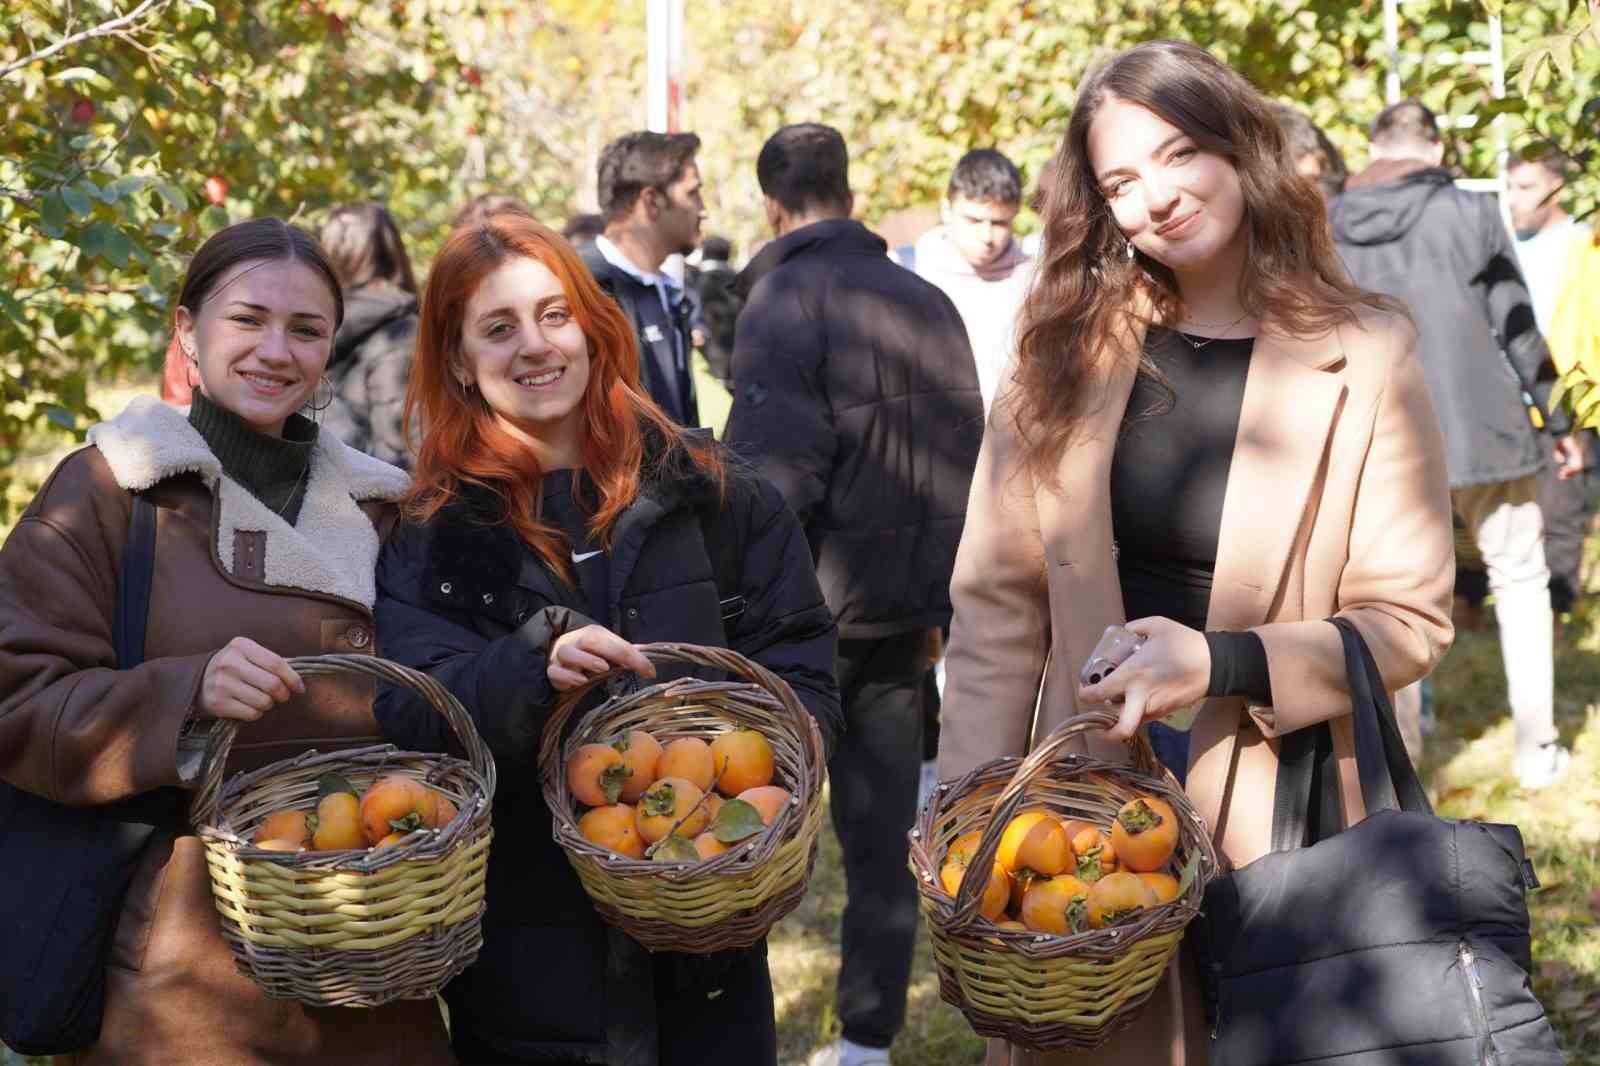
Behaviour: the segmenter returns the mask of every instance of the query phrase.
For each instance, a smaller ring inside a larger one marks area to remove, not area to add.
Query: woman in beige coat
[[[1019,754],[1083,706],[1110,703],[1122,717],[1116,730],[1088,742],[1093,754],[1125,761],[1124,740],[1153,721],[1198,706],[1188,733],[1187,790],[1229,862],[1242,866],[1268,851],[1278,737],[1323,720],[1332,726],[1346,823],[1361,819],[1341,637],[1328,618],[1348,617],[1364,636],[1391,691],[1426,675],[1447,647],[1453,564],[1449,503],[1440,436],[1402,309],[1347,282],[1332,247],[1316,187],[1295,174],[1266,102],[1237,74],[1194,45],[1152,41],[1119,54],[1084,81],[1046,196],[1044,258],[1019,324],[1018,356],[986,430],[952,588],[955,613],[947,673],[939,775],[948,781],[993,758]],[[1206,1039],[1193,974],[1175,966],[1134,1024],[1093,1055],[1039,1055],[993,1043],[989,1065],[1205,1063]],[[1146,645],[1098,686],[1079,688],[1076,675],[1105,627],[1128,619]]]

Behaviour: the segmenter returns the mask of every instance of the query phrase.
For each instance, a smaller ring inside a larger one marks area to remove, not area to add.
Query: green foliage
[[[607,140],[643,124],[644,5],[554,0],[532,6],[508,0],[262,0],[212,5],[201,0],[9,0],[0,35],[0,80],[0,471],[9,471],[24,433],[81,433],[96,417],[87,385],[159,363],[184,257],[226,221],[273,213],[315,227],[330,204],[369,197],[388,204],[421,267],[434,253],[456,204],[490,188],[521,195],[551,224],[593,200],[594,163]],[[1240,69],[1267,94],[1300,105],[1359,166],[1366,124],[1381,107],[1387,62],[1379,0],[1061,0],[1051,4],[993,0],[727,0],[688,4],[684,124],[701,134],[712,229],[749,246],[767,233],[753,163],[761,141],[782,123],[817,119],[839,127],[850,145],[859,212],[870,224],[901,208],[937,202],[955,159],[973,146],[1001,146],[1034,181],[1056,146],[1082,75],[1099,55],[1161,35],[1195,40]],[[1586,168],[1571,197],[1579,213],[1600,203],[1600,162],[1594,156],[1600,51],[1590,9],[1571,0],[1503,4],[1513,95],[1497,102],[1482,71],[1438,59],[1487,45],[1486,7],[1463,0],[1415,0],[1404,5],[1403,51],[1427,56],[1402,65],[1404,91],[1455,117],[1476,114],[1477,126],[1457,131],[1455,159],[1467,174],[1492,175],[1502,130],[1513,146],[1548,139],[1571,151]],[[207,200],[209,178],[227,182],[220,204]]]

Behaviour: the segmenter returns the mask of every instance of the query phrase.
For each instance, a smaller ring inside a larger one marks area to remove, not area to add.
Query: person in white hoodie
[[[908,266],[947,294],[961,314],[974,355],[986,414],[992,402],[1013,343],[1013,326],[1032,275],[1029,258],[1013,235],[1013,223],[1022,205],[1022,179],[1019,170],[1004,154],[992,149],[974,149],[961,158],[954,169],[941,208],[942,224],[928,231],[916,243]]]

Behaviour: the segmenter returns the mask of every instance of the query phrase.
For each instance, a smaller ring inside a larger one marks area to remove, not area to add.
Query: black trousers
[[[1570,611],[1580,591],[1584,541],[1588,526],[1586,508],[1587,472],[1564,481],[1558,480],[1553,463],[1547,463],[1539,476],[1537,497],[1544,521],[1544,545],[1547,564],[1551,574],[1550,585],[1552,607],[1558,615]],[[1585,442],[1587,448],[1593,442]]]
[[[865,1046],[887,1048],[903,1023],[918,916],[917,888],[907,866],[907,833],[915,819],[924,723],[928,644],[924,630],[873,640],[840,640],[836,667],[847,726],[829,765],[832,821],[842,848],[847,882],[847,898],[841,929],[841,958],[836,1007],[846,1039]]]
[[[736,1062],[753,1066],[777,1066],[777,1044],[774,1003],[765,941],[727,961],[716,957],[706,960],[669,953],[650,955],[634,945],[647,970],[646,996],[652,991],[657,1042],[656,1066],[697,1066],[712,1062]],[[630,1062],[612,1062],[599,1047],[587,1055],[573,1053],[571,1058],[554,1051],[519,1056],[499,1051],[491,1044],[458,1026],[452,1033],[452,1049],[461,1066],[518,1066],[532,1064],[566,1066],[633,1066]],[[634,989],[613,989],[608,995],[630,995]],[[538,966],[538,960],[529,959],[529,967]],[[730,1048],[737,1050],[729,1059]]]

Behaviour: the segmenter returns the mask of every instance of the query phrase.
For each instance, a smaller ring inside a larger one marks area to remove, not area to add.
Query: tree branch
[[[95,38],[120,34],[142,18],[152,8],[169,4],[172,0],[144,0],[134,10],[107,22],[64,38],[56,43],[13,62],[0,68],[0,80],[34,62],[44,60],[73,45]]]

